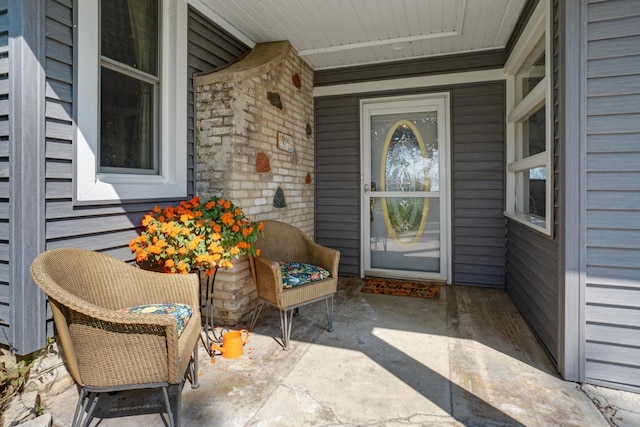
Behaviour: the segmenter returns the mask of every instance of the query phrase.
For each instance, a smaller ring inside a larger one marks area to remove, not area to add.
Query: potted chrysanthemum
[[[179,205],[162,208],[157,206],[143,218],[142,224],[145,228],[138,237],[132,239],[128,246],[136,256],[137,263],[160,267],[164,272],[186,274],[200,270],[206,271],[207,275],[212,275],[217,268],[233,268],[232,260],[243,255],[260,256],[254,244],[262,230],[262,222],[252,222],[243,212],[241,208],[222,198],[214,197],[202,204],[198,196],[188,201],[182,201]]]

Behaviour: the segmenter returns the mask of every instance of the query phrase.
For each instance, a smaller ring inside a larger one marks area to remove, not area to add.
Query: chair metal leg
[[[85,419],[83,423],[81,425],[84,427],[90,426],[89,425],[92,418],[92,415],[97,405],[97,404],[99,397],[99,393],[97,393],[89,392],[87,398],[87,404],[90,400],[91,402],[91,406],[90,406]],[[83,406],[86,408],[86,405]]]
[[[183,384],[178,386],[178,388],[176,400],[176,406],[174,412],[174,421],[175,427],[181,427],[181,416],[182,394],[182,387],[184,383]]]
[[[333,295],[332,295],[326,299],[326,304],[328,320],[328,329],[329,333],[334,331],[333,326]]]
[[[192,359],[189,364],[189,371],[191,387],[193,389],[197,389],[200,387],[198,373],[198,345],[197,341],[194,350]]]
[[[250,325],[250,330],[253,331],[258,318],[261,313],[262,309],[263,309],[265,304],[264,301],[259,301],[254,310],[254,311]]]
[[[294,309],[284,309],[286,310],[280,310],[281,327],[283,338],[283,349],[288,351],[288,347],[290,339],[292,325],[293,315]]]
[[[80,422],[86,408],[87,400],[87,393],[85,389],[81,387],[77,403],[73,418],[72,427],[76,427],[80,426]]]
[[[172,411],[168,394],[168,387],[164,386],[166,387],[162,387],[162,390],[165,404],[167,413],[168,422],[170,427],[175,427],[173,411]]]

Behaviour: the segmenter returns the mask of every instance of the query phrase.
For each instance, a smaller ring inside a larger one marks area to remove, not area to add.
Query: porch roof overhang
[[[507,48],[520,16],[531,1],[525,0],[380,0],[376,2],[365,0],[328,0],[321,2],[310,0],[273,0],[257,2],[252,0],[189,0],[207,9],[210,19],[251,47],[256,43],[289,40],[302,57],[316,70],[320,70],[413,59],[493,50]]]

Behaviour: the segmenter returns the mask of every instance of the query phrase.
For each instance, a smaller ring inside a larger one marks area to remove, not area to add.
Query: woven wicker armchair
[[[261,252],[260,256],[251,259],[251,264],[254,280],[260,300],[254,312],[251,326],[252,330],[265,304],[269,304],[278,308],[280,313],[283,349],[288,349],[294,312],[298,307],[325,299],[327,307],[328,331],[333,332],[333,297],[337,289],[338,275],[338,268],[340,255],[339,251],[324,247],[314,242],[300,230],[288,224],[277,221],[269,220],[264,222],[264,236],[258,239],[256,246]],[[329,271],[330,277],[291,288],[284,288],[281,270],[279,262],[292,262],[292,261],[311,264],[321,267]]]
[[[195,275],[171,275],[141,270],[104,254],[80,249],[55,249],[41,254],[32,262],[31,273],[35,282],[47,293],[67,369],[81,388],[73,423],[74,427],[90,423],[100,393],[136,389],[161,388],[169,425],[180,425],[181,390],[188,376],[193,388],[197,388],[197,344],[201,329],[198,293],[199,281]],[[145,314],[123,313],[119,309],[141,305],[175,303],[188,305],[195,310],[182,333],[178,338],[176,319],[170,314]],[[169,402],[169,386],[178,388],[175,402]]]

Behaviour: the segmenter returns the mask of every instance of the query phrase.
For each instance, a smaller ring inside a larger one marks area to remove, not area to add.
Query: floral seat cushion
[[[174,303],[162,303],[158,304],[152,304],[135,306],[133,307],[120,309],[119,312],[127,313],[146,314],[169,314],[173,316],[177,323],[177,328],[178,336],[181,335],[192,315],[193,310],[189,305]]]
[[[322,280],[328,278],[330,275],[329,271],[321,267],[307,263],[293,262],[280,262],[280,266],[282,274],[284,288],[291,288],[315,281]]]

